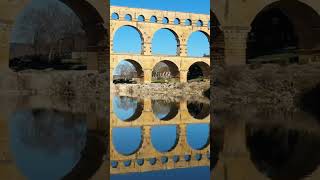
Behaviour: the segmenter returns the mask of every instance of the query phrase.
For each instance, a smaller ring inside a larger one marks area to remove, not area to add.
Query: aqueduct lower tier
[[[140,73],[138,73],[138,77],[142,79],[144,83],[151,83],[152,79],[152,72],[154,67],[160,62],[173,62],[168,65],[173,65],[177,67],[179,71],[178,74],[180,75],[176,78],[180,78],[180,82],[187,82],[187,77],[189,69],[193,64],[201,62],[206,64],[208,65],[210,64],[210,60],[209,58],[191,57],[169,56],[154,56],[140,55],[118,54],[112,54],[111,56],[110,73],[110,77],[111,81],[109,82],[112,82],[113,73],[118,64],[123,60],[126,60],[132,62],[136,68],[139,68],[143,71]],[[205,76],[209,77],[209,74]]]

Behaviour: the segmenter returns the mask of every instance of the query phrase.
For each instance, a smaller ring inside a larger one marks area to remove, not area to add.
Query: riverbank
[[[272,64],[266,64],[264,65],[251,65],[232,67],[223,67],[215,66],[212,73],[213,80],[211,82],[211,95],[211,104],[216,108],[227,108],[231,106],[242,105],[255,104],[277,108],[293,109],[300,105],[312,105],[311,102],[320,101],[316,94],[320,94],[320,64],[292,64],[287,66]],[[125,96],[138,97],[142,98],[149,97],[153,99],[166,99],[176,101],[183,99],[199,101],[198,100],[204,98],[204,92],[210,88],[210,82],[172,83],[132,84],[111,84],[107,80],[108,73],[99,73],[95,71],[39,71],[29,70],[17,73],[12,72],[7,74],[1,74],[0,78],[1,94],[6,94],[9,92],[18,93],[18,95],[39,96],[58,97],[70,99],[77,99],[82,97],[86,97],[95,101],[101,101],[105,102],[110,91],[114,94]]]
[[[254,66],[252,65],[232,67],[215,67],[213,74],[214,79],[212,89],[211,100],[216,108],[237,105],[254,104],[268,106],[275,108],[294,109],[303,104],[302,99],[315,88],[320,85],[320,64],[293,64],[285,66],[273,64],[266,64],[264,65],[258,65]]]
[[[199,81],[201,82],[179,83],[162,83],[140,84],[115,84],[111,85],[111,93],[123,96],[127,96],[143,98],[147,97],[148,98],[157,99],[178,100],[185,99],[192,100],[207,99],[203,95],[206,90],[210,89],[210,81]]]

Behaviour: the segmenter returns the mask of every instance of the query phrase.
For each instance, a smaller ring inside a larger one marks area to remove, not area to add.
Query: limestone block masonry
[[[187,82],[187,73],[191,65],[197,62],[203,62],[210,66],[210,57],[192,57],[188,56],[187,43],[191,34],[198,31],[204,33],[207,37],[209,42],[210,36],[210,16],[205,14],[184,13],[180,12],[167,11],[133,8],[125,7],[111,6],[110,11],[110,50],[111,52],[110,73],[111,80],[112,78],[113,72],[117,65],[123,60],[129,60],[142,67],[143,74],[142,76],[144,83],[150,83],[151,81],[153,67],[158,63],[162,61],[169,61],[178,67],[180,76],[180,82]],[[142,50],[141,54],[120,54],[112,51],[114,38],[115,34],[119,28],[124,26],[129,26],[135,28],[140,33],[142,41]],[[176,37],[178,44],[177,52],[176,56],[153,55],[151,51],[152,39],[155,33],[161,29],[169,29]],[[154,18],[157,22],[151,22],[150,18]],[[130,21],[125,19],[126,16],[131,17]],[[163,19],[167,19],[167,23],[163,23]],[[187,20],[191,24],[184,24]],[[116,17],[118,18],[112,18],[112,16]],[[140,20],[137,18],[140,17]]]

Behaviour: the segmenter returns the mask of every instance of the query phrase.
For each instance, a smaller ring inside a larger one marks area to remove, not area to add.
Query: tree
[[[62,40],[66,38],[72,39],[74,41],[76,37],[85,33],[83,29],[79,18],[71,11],[65,7],[61,3],[53,2],[49,2],[46,7],[36,8],[34,7],[26,10],[21,18],[18,22],[17,27],[17,36],[25,40],[25,42],[32,45],[35,55],[39,55],[44,54],[48,56],[48,61],[51,62],[54,56],[61,56],[63,52],[61,47],[62,45]]]
[[[116,70],[115,74],[116,74],[129,79],[134,77],[137,76],[137,71],[136,71],[134,66],[132,64],[128,63],[121,63],[117,66]]]

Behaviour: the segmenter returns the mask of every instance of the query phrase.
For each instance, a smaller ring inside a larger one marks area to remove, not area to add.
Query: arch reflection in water
[[[178,130],[176,125],[171,125],[169,126],[156,126],[151,128],[151,141],[155,149],[160,152],[168,152],[175,148],[178,142]]]
[[[142,103],[137,99],[129,97],[117,96],[116,95],[113,99],[113,110],[118,118],[121,120],[126,121],[132,121],[138,118],[139,118],[142,113],[143,109],[143,103]]]
[[[75,116],[69,113],[64,113],[52,110],[34,109],[36,110],[17,110],[10,118],[10,146],[16,164],[19,170],[29,179],[60,179],[70,173],[80,160],[81,158],[81,154],[86,144],[86,140],[87,128],[85,119],[80,116]]]
[[[112,142],[117,152],[124,155],[131,155],[137,152],[140,148],[142,144],[142,132],[141,128],[135,128],[131,127],[129,128],[113,128],[112,131]]]
[[[187,125],[186,133],[187,137],[187,141],[191,148],[195,150],[201,150],[208,146],[210,141],[209,138],[209,124],[191,124]]]
[[[278,127],[265,129],[248,125],[247,130],[247,146],[251,155],[251,160],[259,171],[272,179],[302,179],[312,174],[317,168],[320,163],[320,157],[319,153],[320,149],[320,136],[312,133],[305,133],[298,130],[290,130]]]
[[[179,103],[174,102],[170,102],[163,100],[152,100],[152,108],[153,112],[158,119],[163,120],[170,120],[174,118],[178,113],[179,109]]]
[[[111,174],[143,173],[142,172],[158,171],[185,168],[209,167],[210,161],[206,155],[210,153],[209,136],[209,128],[210,118],[205,118],[200,122],[189,115],[187,108],[187,102],[183,100],[175,102],[163,100],[156,100],[148,98],[142,100],[144,108],[140,117],[132,122],[127,122],[119,120],[116,116],[110,121],[111,131],[110,160],[119,163],[116,167],[114,163],[110,165],[110,170]],[[123,163],[131,159],[131,164],[127,166]],[[131,146],[130,150],[127,146]],[[125,132],[130,130],[130,133]],[[115,129],[119,131],[117,133]]]
[[[192,117],[194,117],[196,119],[204,119],[209,116],[210,112],[210,104],[203,103],[199,102],[187,102],[187,105],[188,111]]]

